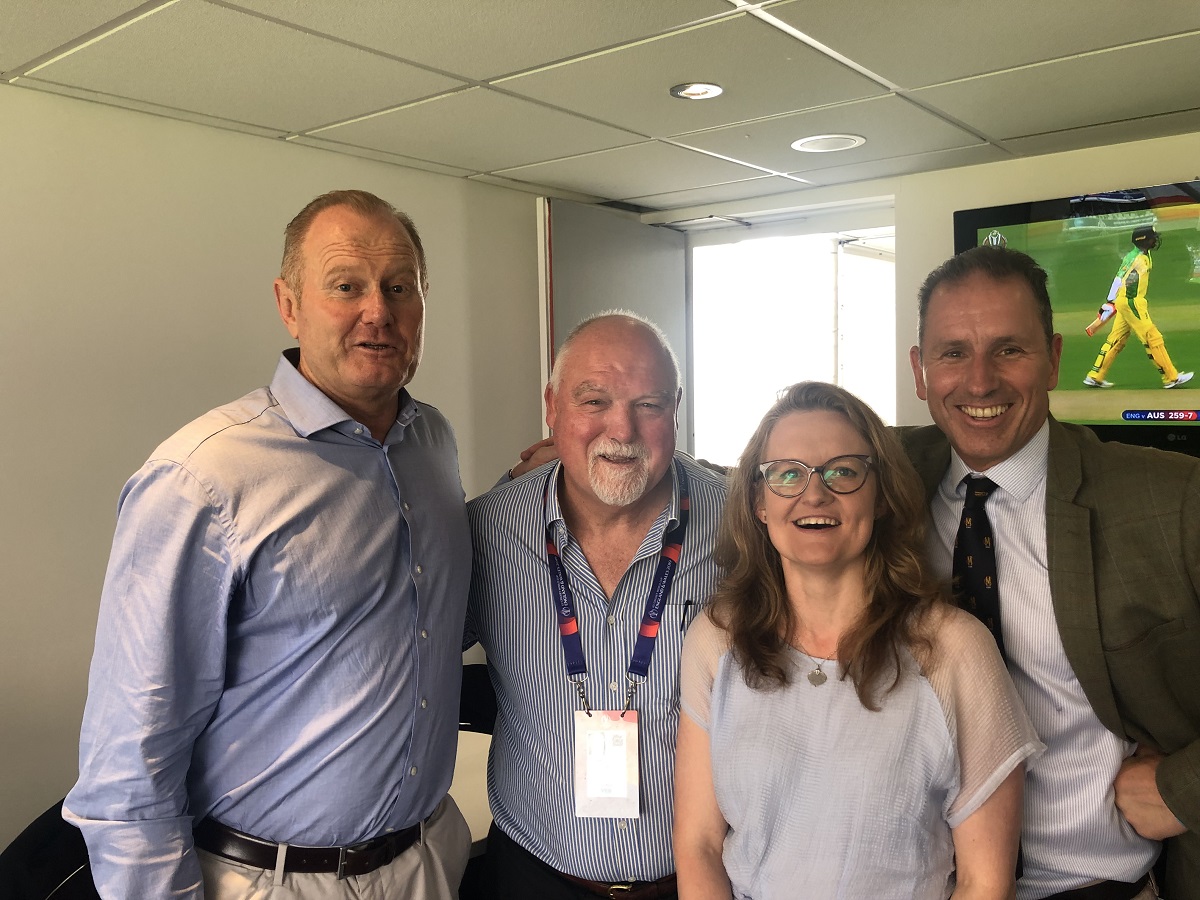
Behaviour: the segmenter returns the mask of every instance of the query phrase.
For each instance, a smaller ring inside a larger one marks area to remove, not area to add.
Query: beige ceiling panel
[[[34,77],[20,77],[13,86],[31,88],[56,94],[193,123],[264,137],[281,138],[288,133],[281,130],[262,128],[251,124],[226,120],[125,98],[114,97],[85,89],[44,81]]]
[[[427,159],[479,172],[490,171],[639,142],[639,136],[483,88],[474,89],[319,132],[322,138],[416,158]]]
[[[496,173],[512,178],[600,196],[610,200],[620,200],[734,181],[760,173],[737,164],[659,142],[647,142],[635,145]]]
[[[65,2],[50,0],[3,0],[0,6],[0,73],[21,67],[84,34],[92,31],[140,6],[139,0],[72,0]]]
[[[807,171],[981,143],[978,138],[896,96],[888,96],[833,107],[792,114],[686,136],[679,139],[680,143],[774,170],[806,177]],[[837,153],[802,153],[791,149],[790,144],[801,137],[830,133],[848,133],[865,137],[868,141],[861,147]]]
[[[1139,5],[1120,0],[1009,0],[995,7],[947,0],[870,0],[853,4],[814,0],[794,0],[768,8],[767,12],[903,88],[913,88],[1143,40],[1200,29],[1200,4],[1194,0],[1159,0]]]
[[[1064,130],[1195,108],[1200,100],[1200,34],[1027,68],[913,92],[915,97],[1000,140]],[[1131,124],[1126,140],[1140,138],[1136,127]]]
[[[740,200],[796,191],[807,186],[794,180],[774,176],[762,177],[708,186],[703,188],[627,198],[630,203],[662,210],[677,209],[706,204]]]
[[[605,198],[590,194],[586,194],[550,186],[487,174],[469,175],[469,180],[491,185],[543,196],[557,197],[580,203],[595,203],[604,202]]]
[[[37,72],[38,76],[57,83],[87,87],[95,91],[189,111],[289,131],[299,131],[386,107],[462,85],[457,81],[379,56],[207,3],[181,2],[114,34]]]
[[[471,170],[462,169],[426,160],[418,159],[340,143],[309,136],[299,136],[289,139],[287,143],[315,148],[361,158],[448,175],[461,177],[471,174]]]
[[[574,110],[649,136],[666,137],[784,112],[883,94],[884,90],[872,81],[751,16],[742,15],[651,41],[502,82],[502,88]],[[689,81],[715,82],[725,88],[722,96],[702,101],[679,100],[669,95],[670,86]]]
[[[335,3],[328,0],[232,0],[235,5],[445,71],[483,80],[528,69],[594,50],[653,35],[715,15],[732,13],[733,7],[724,0],[435,0],[356,0],[352,3]]]
[[[1185,178],[1193,179],[1200,178],[1200,108],[1159,115],[1138,120],[1110,123],[1066,131],[1013,139],[1004,142],[1004,146],[1019,156],[1031,156],[1126,142],[1135,134],[1138,140],[1195,132],[1197,159],[1194,171],[1182,174]]]
[[[943,169],[948,169],[999,161],[1013,158],[1010,154],[990,144],[982,144],[970,147],[924,153],[906,157],[886,159],[826,168],[804,174],[814,185],[827,186]]]

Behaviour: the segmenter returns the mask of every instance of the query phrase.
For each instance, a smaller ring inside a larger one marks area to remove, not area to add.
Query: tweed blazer
[[[1051,420],[1046,503],[1048,568],[1055,615],[1065,652],[1100,722],[1117,735],[1159,749],[1167,755],[1158,769],[1157,785],[1168,806],[1190,831],[1166,843],[1166,886],[1160,886],[1168,900],[1200,900],[1200,589],[1200,461],[1180,454],[1099,441],[1089,429]],[[950,463],[950,443],[936,426],[898,429],[931,499]]]

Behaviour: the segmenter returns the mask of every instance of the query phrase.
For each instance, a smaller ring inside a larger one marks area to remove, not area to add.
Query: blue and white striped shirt
[[[686,470],[691,497],[690,522],[646,681],[633,703],[639,714],[640,817],[636,819],[576,818],[574,796],[574,711],[581,707],[575,690],[568,680],[547,567],[546,540],[549,523],[572,591],[588,670],[586,687],[589,704],[596,709],[624,708],[628,667],[666,529],[679,520],[679,490],[676,482],[671,501],[659,514],[609,602],[564,521],[558,498],[558,463],[545,465],[468,503],[475,550],[466,639],[482,643],[497,694],[498,712],[488,768],[489,799],[496,825],[520,845],[557,871],[596,881],[655,880],[674,871],[672,843],[674,754],[679,715],[679,666],[685,628],[708,601],[720,574],[711,556],[725,493],[724,479],[680,452],[676,454]],[[555,484],[543,509],[543,490],[549,476]]]

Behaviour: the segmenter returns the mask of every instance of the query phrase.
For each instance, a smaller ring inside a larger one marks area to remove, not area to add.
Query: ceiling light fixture
[[[719,85],[712,83],[697,82],[677,84],[669,89],[669,93],[675,98],[689,100],[701,100],[714,98],[723,93],[723,88]]]
[[[844,151],[861,146],[867,142],[865,138],[859,135],[843,134],[825,134],[811,136],[799,139],[791,143],[792,149],[803,152],[820,153]]]

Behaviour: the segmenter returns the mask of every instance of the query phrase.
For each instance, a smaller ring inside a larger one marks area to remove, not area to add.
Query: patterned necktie
[[[986,513],[985,505],[988,498],[997,485],[988,478],[968,475],[964,480],[966,484],[966,496],[955,544],[953,559],[953,590],[959,605],[976,616],[988,627],[996,641],[1002,657],[1007,658],[1001,629],[995,545],[992,529]]]
[[[996,641],[1002,659],[1007,659],[1001,626],[994,536],[985,506],[988,498],[998,485],[986,477],[968,475],[963,480],[966,485],[966,495],[954,548],[952,583],[955,596],[960,606],[973,614],[987,626]],[[1023,847],[1018,844],[1015,878],[1020,879],[1023,873]]]

